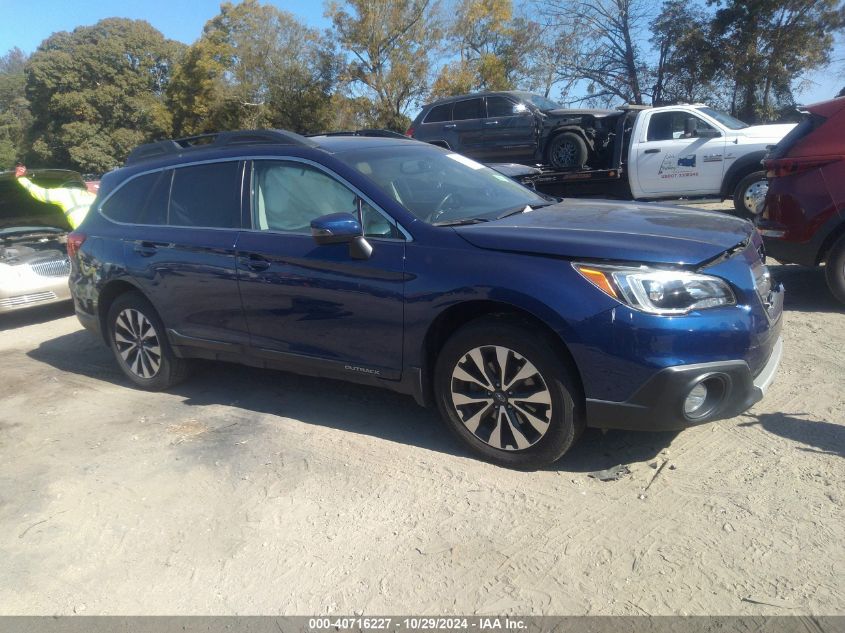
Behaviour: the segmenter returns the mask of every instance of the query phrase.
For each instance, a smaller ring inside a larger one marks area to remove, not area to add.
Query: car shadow
[[[755,420],[741,423],[738,426],[761,426],[764,430],[782,437],[806,445],[798,448],[802,451],[820,453],[845,457],[845,422],[841,423],[808,420],[801,417],[806,414],[798,413],[790,414],[778,412],[753,415],[745,414]]]
[[[220,362],[198,362],[194,375],[187,381],[171,388],[169,392],[182,398],[187,406],[230,405],[243,411],[291,418],[306,423],[374,437],[452,455],[471,456],[449,432],[435,410],[416,406],[412,398],[385,390],[336,380],[312,378],[275,370],[267,370]],[[556,471],[589,472],[623,464],[652,459],[671,443],[675,433],[637,433],[614,431],[605,433],[588,428],[580,441],[565,457],[549,468]],[[109,349],[97,338],[86,331],[81,330],[43,342],[26,354],[31,358],[60,370],[127,387],[131,385],[118,368]]]
[[[785,289],[785,309],[790,311],[823,312],[845,312],[845,306],[837,301],[830,292],[826,282],[824,269],[820,267],[812,268],[789,264],[780,264],[770,263],[769,268],[775,281],[782,283]]]
[[[0,314],[0,332],[22,327],[43,323],[57,319],[74,315],[74,310],[72,301],[68,300],[41,306],[35,306],[14,311]]]

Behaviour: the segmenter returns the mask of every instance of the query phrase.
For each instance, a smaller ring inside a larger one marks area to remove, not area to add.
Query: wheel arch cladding
[[[433,376],[438,354],[452,334],[469,323],[484,318],[498,319],[524,327],[543,336],[570,371],[577,393],[571,395],[578,399],[579,407],[583,405],[585,394],[581,374],[572,354],[564,340],[547,322],[525,309],[508,303],[490,300],[473,300],[452,305],[441,311],[429,326],[423,341],[421,357],[424,363],[422,370],[425,395],[429,402],[433,402]]]
[[[98,302],[98,315],[102,335],[107,344],[110,344],[108,338],[108,325],[106,322],[111,306],[117,298],[129,292],[135,292],[139,294],[149,301],[145,294],[135,285],[123,279],[109,281],[100,292]]]

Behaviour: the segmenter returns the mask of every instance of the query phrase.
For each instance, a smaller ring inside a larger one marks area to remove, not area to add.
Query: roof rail
[[[197,135],[183,138],[159,141],[138,146],[129,155],[126,161],[127,165],[170,155],[178,155],[195,150],[239,145],[272,144],[312,147],[318,146],[315,142],[301,135],[283,130],[269,129],[247,130],[229,131]]]

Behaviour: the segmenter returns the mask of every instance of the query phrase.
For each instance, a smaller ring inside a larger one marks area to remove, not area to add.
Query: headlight
[[[642,267],[637,268],[573,263],[573,267],[587,280],[606,294],[635,309],[652,314],[669,315],[687,314],[691,311],[736,304],[736,299],[729,285],[718,277],[679,270],[665,270]]]

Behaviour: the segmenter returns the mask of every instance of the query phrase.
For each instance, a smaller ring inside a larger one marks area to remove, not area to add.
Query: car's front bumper
[[[39,278],[31,283],[12,283],[0,285],[0,313],[4,313],[46,304],[67,301],[71,299],[67,276]]]
[[[626,402],[613,402],[587,399],[586,404],[587,425],[591,427],[614,429],[663,431],[683,429],[693,425],[736,416],[761,400],[774,379],[783,351],[783,338],[778,338],[766,363],[755,377],[745,360],[725,361],[670,367],[659,371]],[[718,400],[703,416],[691,418],[684,415],[684,402],[693,387],[701,381],[709,381],[724,390]]]

